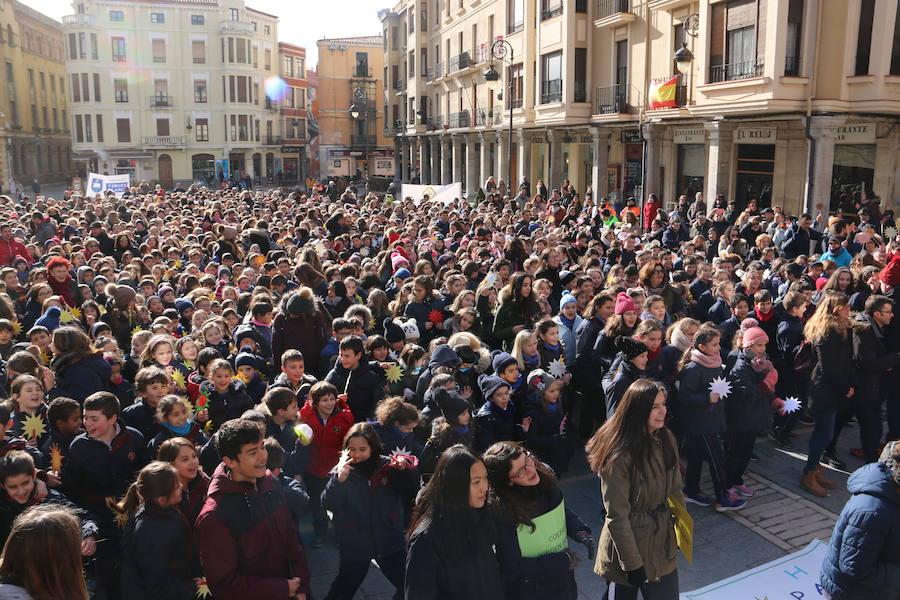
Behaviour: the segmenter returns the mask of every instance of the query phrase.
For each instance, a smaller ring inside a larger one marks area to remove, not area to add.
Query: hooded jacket
[[[444,343],[436,347],[431,355],[428,366],[421,374],[416,383],[416,403],[419,408],[425,407],[425,394],[429,387],[435,371],[439,367],[458,367],[461,363],[460,358],[452,348]]]
[[[291,316],[287,311],[284,298],[272,323],[272,348],[275,371],[281,370],[281,356],[286,350],[297,349],[303,354],[306,366],[309,370],[315,369],[321,352],[326,342],[330,337],[330,327],[324,316],[324,309],[319,301],[310,302],[309,314],[302,314],[298,316]],[[324,372],[318,374],[324,376]],[[290,298],[287,294],[285,299]]]
[[[323,422],[309,398],[300,410],[300,419],[313,430],[313,439],[311,445],[311,455],[306,467],[306,471],[315,477],[324,478],[337,463],[345,434],[354,423],[353,415],[345,402],[338,400],[335,411]]]
[[[820,575],[820,582],[833,600],[863,600],[876,599],[895,600],[900,597],[900,509],[900,489],[891,477],[891,471],[883,462],[868,464],[855,471],[848,480],[848,487],[851,497],[843,509],[834,529]]]
[[[346,369],[338,360],[324,380],[335,386],[339,395],[344,393],[348,395],[347,402],[356,422],[365,421],[374,411],[376,405],[384,396],[384,389],[382,379],[370,366],[364,357],[353,371]]]
[[[623,359],[618,362],[618,368],[611,368],[609,372],[604,376],[602,384],[605,396],[607,419],[611,419],[627,388],[638,379],[645,376],[645,372],[639,369],[630,361]]]
[[[200,395],[205,394],[208,398],[208,406],[209,419],[212,423],[213,431],[217,430],[226,421],[240,417],[247,410],[253,408],[253,401],[247,393],[243,382],[236,380],[232,380],[226,392],[222,394],[218,393],[212,381],[207,380],[200,384]]]
[[[91,353],[77,353],[70,355],[63,355],[53,361],[51,365],[56,375],[56,387],[51,391],[50,396],[55,397],[63,396],[77,400],[81,405],[88,396],[98,391],[111,391],[111,384],[110,379],[112,374],[110,366],[99,353],[89,352]]]
[[[256,481],[256,486],[233,480],[227,467],[222,462],[217,468],[209,485],[208,496],[196,523],[196,537],[203,569],[212,592],[218,600],[243,600],[250,597],[259,600],[283,600],[288,597],[288,579],[295,577],[300,579],[299,592],[310,595],[310,578],[306,557],[281,486],[270,473]]]

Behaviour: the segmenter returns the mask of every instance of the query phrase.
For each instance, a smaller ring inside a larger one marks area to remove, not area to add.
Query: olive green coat
[[[677,446],[673,435],[667,430],[661,430],[659,443],[654,446],[648,462],[640,469],[633,469],[630,457],[617,458],[607,475],[601,475],[601,487],[606,514],[599,542],[599,547],[594,571],[608,580],[627,585],[626,572],[643,567],[650,581],[656,581],[676,569],[676,540],[673,517],[667,505],[667,496],[682,502],[682,479],[677,462],[673,468],[666,469],[660,443],[670,443],[677,457]]]

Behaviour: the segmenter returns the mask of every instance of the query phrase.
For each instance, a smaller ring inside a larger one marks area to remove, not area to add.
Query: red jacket
[[[657,210],[661,207],[661,203],[657,201],[655,202],[648,200],[644,206],[644,228],[649,231],[652,223],[657,218]]]
[[[32,258],[25,245],[18,240],[14,238],[8,241],[0,239],[0,266],[12,266],[13,261],[17,256],[21,256],[31,264]]]
[[[312,427],[313,433],[311,456],[305,470],[316,477],[323,478],[327,476],[333,467],[337,464],[345,435],[354,423],[353,415],[345,401],[338,400],[336,410],[324,424],[313,406],[309,398],[300,410],[300,420]]]
[[[300,578],[299,592],[310,595],[310,576],[305,554],[299,540],[297,526],[292,517],[281,486],[271,473],[257,480],[256,488],[249,483],[234,481],[222,462],[217,468],[208,489],[208,496],[195,525],[195,536],[204,573],[211,591],[217,600],[284,600],[289,598],[288,578]]]

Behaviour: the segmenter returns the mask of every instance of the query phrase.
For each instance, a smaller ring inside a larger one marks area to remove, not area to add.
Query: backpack
[[[799,373],[810,373],[813,369],[816,363],[816,358],[813,344],[808,340],[804,340],[796,350],[794,354],[793,361],[794,370]]]

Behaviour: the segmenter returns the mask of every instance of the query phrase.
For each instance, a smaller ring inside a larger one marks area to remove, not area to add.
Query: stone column
[[[549,171],[549,181],[546,181],[548,193],[551,193],[552,189],[561,187],[564,178],[563,173],[562,139],[563,132],[551,129],[547,129],[547,137],[549,142],[548,146],[550,154]]]
[[[431,164],[429,184],[434,185],[440,185],[441,181],[441,141],[440,136],[436,135],[429,138],[431,149],[430,156]]]
[[[704,184],[704,198],[707,204],[707,212],[711,211],[716,194],[728,194],[728,180],[731,167],[731,158],[733,147],[733,129],[731,124],[715,121],[703,124],[708,134],[708,146],[707,169]]]
[[[599,128],[592,128],[592,161],[593,159],[591,183],[594,193],[594,198],[595,204],[598,203],[600,198],[608,197],[608,184],[607,172],[610,134],[608,130],[604,130]]]
[[[456,135],[458,136],[451,136],[452,154],[452,178],[450,183],[457,183],[457,182],[465,184],[463,180],[464,174],[464,169],[463,144],[464,140],[463,136]]]
[[[480,187],[479,152],[475,149],[479,140],[477,133],[465,136],[466,149],[465,192],[470,201],[475,198]],[[482,152],[485,152],[482,146]]]
[[[641,190],[643,198],[637,198],[638,206],[643,206],[644,201],[650,193],[654,193],[662,200],[660,174],[661,152],[661,128],[656,125],[645,124],[643,127],[643,133],[646,145],[646,162],[642,166],[645,171],[644,182],[645,188]]]
[[[402,150],[401,139],[395,137],[394,140],[393,168],[394,176],[394,180],[400,182],[402,179],[401,165],[402,157]]]
[[[490,145],[493,141],[494,136],[493,132],[482,132],[479,134],[480,142],[480,177],[478,180],[479,185],[485,182],[490,176],[494,176],[496,182],[502,175],[499,173],[495,172],[490,155]]]
[[[833,177],[835,142],[837,134],[837,127],[845,123],[846,119],[842,117],[813,117],[810,133],[815,140],[814,162],[812,178],[807,180],[806,187],[809,193],[805,193],[805,212],[814,215],[819,211],[815,208],[819,203],[823,205],[826,215],[830,206],[831,192],[831,185]]]
[[[519,181],[514,183],[514,189],[518,189],[522,177],[527,177],[532,187],[532,194],[536,192],[534,186],[535,182],[531,180],[531,142],[524,130],[518,130],[518,175]]]
[[[425,137],[421,137],[419,150],[420,154],[420,184],[426,184],[430,183],[431,175],[431,165],[430,156],[431,146],[429,138]]]
[[[495,176],[497,179],[502,178],[507,184],[508,192],[510,196],[515,196],[515,190],[518,188],[516,182],[508,181],[510,175],[509,168],[509,154],[510,150],[508,136],[508,130],[504,130],[496,132],[496,142],[495,151],[497,160],[493,162],[497,165]]]
[[[452,183],[452,142],[450,136],[445,135],[441,137],[441,174],[440,185],[446,185]]]

